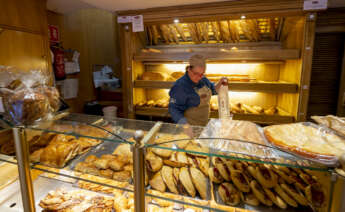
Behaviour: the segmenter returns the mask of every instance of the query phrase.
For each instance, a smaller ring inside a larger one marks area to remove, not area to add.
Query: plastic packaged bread
[[[278,147],[291,152],[327,165],[335,165],[338,159],[345,151],[345,140],[338,136],[329,132],[326,129],[311,123],[294,123],[292,124],[277,125],[269,126],[264,128],[264,133],[269,142]]]
[[[340,135],[345,137],[345,119],[343,119],[339,117],[331,115],[326,115],[328,116],[311,116],[311,118],[319,124],[323,125],[329,128],[330,128],[340,134]]]

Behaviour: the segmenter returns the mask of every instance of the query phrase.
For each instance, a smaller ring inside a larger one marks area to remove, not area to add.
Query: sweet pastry
[[[244,192],[248,192],[250,191],[250,187],[249,182],[246,178],[244,174],[241,171],[233,170],[231,172],[231,179],[234,184],[240,191]]]
[[[203,158],[199,157],[197,158],[198,164],[198,168],[202,171],[205,176],[208,176],[209,163],[209,159],[207,158]]]
[[[257,199],[253,193],[241,193],[241,200],[245,203],[249,205],[256,206],[258,206],[260,203],[258,199]]]
[[[223,202],[228,205],[234,206],[238,205],[241,201],[241,198],[240,193],[232,184],[228,183],[223,183],[219,185],[218,190],[219,195]]]
[[[163,180],[167,186],[170,191],[171,192],[176,194],[180,194],[179,193],[176,186],[173,174],[173,169],[171,167],[167,166],[163,166],[160,172]]]
[[[259,201],[263,204],[268,206],[272,206],[273,204],[273,203],[266,194],[262,187],[254,180],[252,182],[251,180],[250,186],[253,193]]]
[[[318,184],[312,184],[306,187],[305,194],[309,203],[311,203],[314,207],[321,208],[325,206],[326,202],[326,195],[322,189]]]
[[[108,162],[108,164],[111,169],[115,171],[119,171],[123,170],[124,166],[126,165],[128,161],[125,160],[122,156],[118,155],[117,156],[113,158],[113,159]]]
[[[159,171],[162,167],[163,166],[163,162],[162,158],[156,155],[151,151],[148,151],[145,157],[146,165],[149,171],[155,172]]]
[[[119,172],[114,172],[113,175],[113,179],[118,181],[127,182],[130,180],[131,176],[131,172],[129,171],[117,171]]]
[[[287,205],[286,204],[280,197],[270,190],[266,188],[264,188],[264,190],[265,192],[272,202],[280,208],[285,209],[287,208]]]
[[[281,178],[287,182],[289,184],[296,182],[293,177],[285,173],[285,172],[275,168],[274,169],[273,168],[274,172],[278,174],[280,178]]]
[[[219,170],[215,167],[210,167],[208,170],[208,175],[211,181],[215,183],[222,183],[224,179],[222,177],[220,174]]]
[[[99,174],[100,176],[100,173],[98,169],[92,164],[84,162],[79,162],[75,167],[75,169],[73,170],[78,171],[84,173],[98,176]]]
[[[113,155],[116,155],[123,156],[123,157],[128,159],[130,163],[133,163],[133,159],[132,155],[131,148],[130,144],[119,144],[121,145],[117,145],[119,146],[114,150]]]
[[[274,188],[275,192],[289,205],[293,207],[297,207],[298,206],[297,202],[284,191],[278,183]]]
[[[102,176],[106,178],[112,179],[113,175],[113,170],[109,169],[104,169],[106,170],[100,170],[99,172],[101,177]]]
[[[164,160],[163,163],[170,166],[175,167],[184,167],[188,165],[188,158],[185,152],[173,152],[170,157],[169,160]]]
[[[166,188],[166,186],[161,175],[161,172],[157,172],[152,178],[149,182],[149,183],[153,189],[157,190],[161,192],[165,192]]]
[[[257,166],[256,169],[256,178],[261,185],[266,188],[271,188],[275,186],[276,185],[278,181],[278,177],[274,174],[272,170],[262,165],[263,166]]]
[[[225,181],[230,181],[231,179],[231,177],[230,170],[226,164],[222,163],[216,163],[215,167],[217,168],[220,174]]]
[[[179,178],[180,169],[178,168],[173,168],[173,176],[174,182],[179,193],[180,194],[186,194],[185,190]]]
[[[188,168],[182,167],[180,170],[179,175],[179,179],[182,184],[184,188],[190,196],[195,197],[196,193],[196,191],[193,184]]]
[[[307,206],[308,204],[307,200],[303,194],[295,189],[295,188],[290,185],[286,184],[281,184],[282,189],[293,198],[300,204],[304,206]]]
[[[109,161],[110,163],[109,159],[105,158],[100,158],[96,159],[93,163],[98,169],[108,169],[109,167]]]
[[[97,156],[93,155],[90,155],[83,161],[87,163],[93,163],[97,158],[98,160]]]
[[[128,184],[127,182],[120,182],[105,178],[91,175],[87,174],[84,174],[79,176],[80,179],[82,179],[88,180],[88,181],[80,180],[78,181],[78,187],[83,189],[110,194],[113,194],[114,192],[119,193],[123,193],[123,190],[113,188],[112,186],[120,188],[125,188],[129,185]],[[89,180],[90,181],[100,183],[106,185],[111,185],[109,186],[103,186],[99,184],[88,182]]]
[[[204,175],[199,169],[192,167],[190,168],[189,169],[190,175],[192,179],[192,181],[195,187],[200,195],[202,199],[207,199],[207,179]]]
[[[152,152],[161,157],[165,158],[169,158],[171,156],[172,152],[172,151],[168,149],[158,148],[161,147],[168,148],[172,149],[172,144],[170,143],[167,143],[163,144],[159,144],[159,147],[153,147],[152,149],[151,147]]]
[[[264,128],[265,135],[270,142],[275,145],[279,147],[295,153],[305,157],[316,159],[322,159],[328,161],[333,161],[337,159],[345,150],[345,141],[336,135],[325,132],[321,132],[318,128],[300,123],[292,123],[294,124],[275,125],[269,126]]]
[[[302,173],[299,175],[300,177],[304,182],[305,183],[308,185],[316,184],[318,181],[316,177],[314,176],[310,176],[310,175],[306,173]]]

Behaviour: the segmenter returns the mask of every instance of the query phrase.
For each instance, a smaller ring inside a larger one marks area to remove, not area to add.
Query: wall
[[[96,94],[93,85],[93,76],[92,74],[94,65],[110,65],[112,66],[117,77],[121,77],[120,63],[117,36],[117,29],[114,14],[109,12],[97,9],[83,9],[70,14],[61,15],[51,12],[48,13],[48,22],[51,24],[58,25],[61,30],[62,44],[65,49],[69,49],[78,50],[80,53],[80,66],[81,72],[72,78],[79,78],[79,87],[78,98],[66,101],[72,106],[72,112],[82,112],[83,106],[87,101],[96,100]]]

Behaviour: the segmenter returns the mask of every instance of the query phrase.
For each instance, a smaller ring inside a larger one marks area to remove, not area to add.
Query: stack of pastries
[[[254,105],[249,105],[242,103],[230,103],[230,109],[231,113],[248,114],[258,114],[273,115],[278,114],[278,110],[275,106],[267,107],[269,108],[265,108],[258,106]],[[217,111],[218,109],[218,103],[212,101],[210,105],[210,109],[213,111]]]
[[[75,167],[75,171],[87,174],[95,175],[96,176],[100,176],[118,181],[126,182],[130,181],[133,173],[133,167],[132,154],[130,150],[130,144],[120,144],[115,150],[112,154],[105,154],[98,158],[97,156],[93,155],[89,155],[83,162],[79,162]]]
[[[214,184],[221,202],[228,205],[235,206],[243,202],[249,205],[256,206],[262,204],[268,206],[275,205],[280,208],[285,209],[290,206],[291,207],[306,206],[311,205],[315,208],[321,208],[325,206],[326,202],[326,195],[317,177],[312,175],[310,171],[295,168],[291,168],[280,166],[263,164],[226,159],[221,157],[212,157],[212,166],[208,170],[210,179]]]

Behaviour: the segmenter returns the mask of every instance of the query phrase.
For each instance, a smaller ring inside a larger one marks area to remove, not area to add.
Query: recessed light
[[[174,23],[179,23],[179,19],[174,19]]]
[[[242,14],[241,19],[245,19],[246,17],[247,16],[243,15]]]

